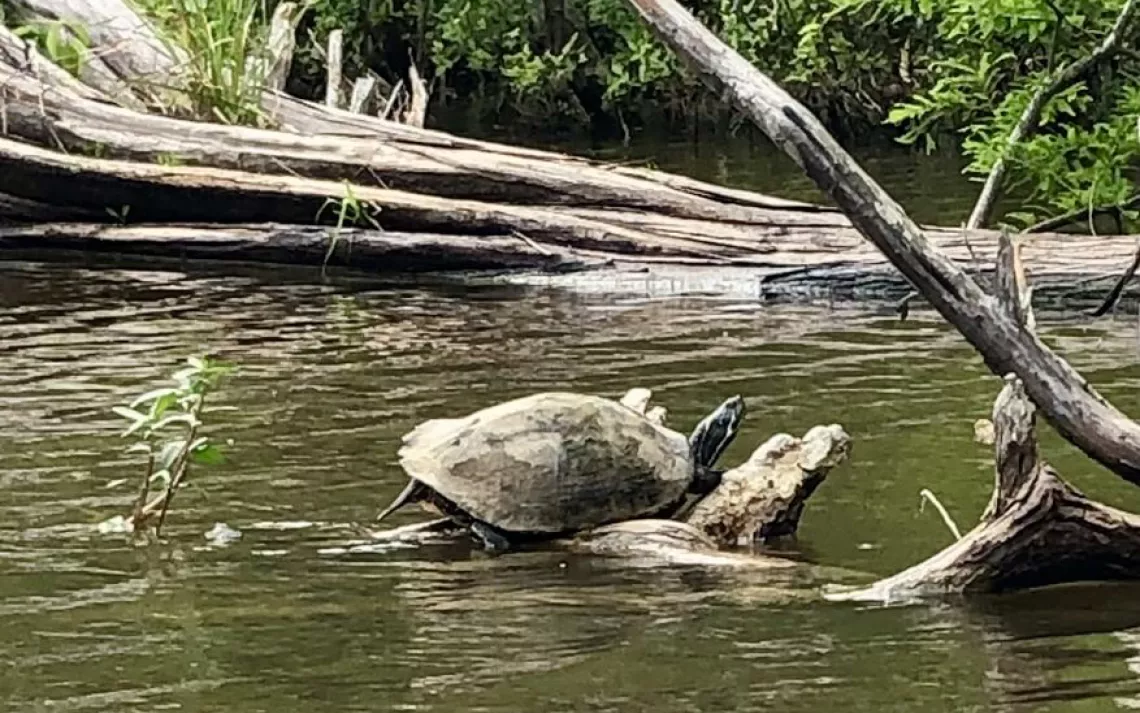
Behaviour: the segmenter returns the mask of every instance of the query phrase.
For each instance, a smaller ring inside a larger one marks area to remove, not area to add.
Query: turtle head
[[[690,449],[695,465],[700,469],[711,469],[722,454],[735,438],[746,411],[743,397],[736,395],[725,401],[696,426],[689,438]]]

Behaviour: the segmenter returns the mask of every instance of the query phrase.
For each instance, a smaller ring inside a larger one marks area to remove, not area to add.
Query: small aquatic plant
[[[130,422],[120,437],[136,439],[126,452],[143,454],[146,458],[139,494],[129,517],[118,516],[101,524],[100,530],[146,533],[153,524],[154,534],[158,536],[175,493],[186,481],[191,464],[216,464],[222,461],[221,447],[201,434],[202,420],[208,395],[216,389],[222,377],[230,373],[234,367],[207,356],[187,358],[187,366],[172,374],[174,385],[149,391],[135,398],[126,406],[113,406],[113,412]]]

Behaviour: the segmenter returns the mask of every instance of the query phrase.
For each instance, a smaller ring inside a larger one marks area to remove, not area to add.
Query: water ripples
[[[812,592],[836,574],[815,564],[887,573],[947,544],[942,523],[917,509],[917,489],[929,486],[967,522],[988,498],[988,453],[971,442],[973,419],[987,415],[996,383],[956,334],[919,314],[901,324],[892,313],[848,306],[772,305],[741,299],[631,299],[512,287],[417,286],[368,282],[316,285],[263,277],[9,264],[0,266],[0,654],[0,691],[17,710],[254,710],[613,711],[886,709],[1018,707],[1069,700],[1137,701],[1127,663],[1136,657],[1134,622],[1114,623],[1115,639],[1079,638],[1085,651],[1069,662],[1033,637],[1016,645],[998,636],[1010,615],[978,617],[957,609],[861,610],[819,605]],[[454,415],[539,389],[568,389],[618,395],[633,386],[650,386],[682,431],[733,392],[746,396],[751,413],[724,462],[737,462],[777,430],[799,434],[816,423],[840,422],[855,436],[855,460],[820,488],[791,553],[808,564],[783,572],[730,572],[696,566],[644,566],[543,551],[490,559],[463,542],[421,548],[351,549],[359,530],[405,482],[394,458],[401,434],[426,418]],[[216,435],[234,441],[227,464],[197,472],[168,524],[169,546],[139,551],[94,530],[94,523],[129,508],[140,464],[124,454],[110,407],[156,385],[189,354],[207,350],[240,365],[217,402]],[[1136,334],[1116,325],[1045,321],[1047,335],[1126,408],[1137,383]],[[990,673],[996,663],[1053,656],[1038,679]],[[220,544],[203,537],[218,522],[241,530],[241,539]],[[1068,688],[1061,680],[1076,668],[1096,670],[1084,684]],[[1066,600],[1048,611],[1072,611]]]

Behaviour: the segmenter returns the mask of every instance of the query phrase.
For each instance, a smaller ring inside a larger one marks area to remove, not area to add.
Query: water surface
[[[0,701],[12,711],[651,711],[992,710],[1107,711],[1140,704],[1140,590],[1129,587],[1076,587],[978,602],[883,609],[821,603],[811,595],[835,566],[883,576],[945,547],[950,535],[932,510],[920,511],[918,490],[931,487],[962,524],[973,522],[987,501],[991,476],[987,449],[972,442],[972,422],[987,414],[998,384],[956,334],[924,310],[900,323],[886,305],[757,304],[746,300],[610,298],[531,288],[400,285],[356,280],[321,283],[306,273],[130,270],[0,262],[0,632]],[[550,552],[491,557],[461,545],[348,554],[342,549],[404,483],[394,458],[400,435],[425,418],[454,415],[535,390],[561,388],[615,395],[634,385],[650,386],[685,430],[726,395],[745,395],[752,412],[724,462],[737,463],[770,434],[839,421],[854,437],[853,462],[834,472],[809,505],[798,541],[785,547],[805,568],[779,577],[695,567],[643,567]],[[94,523],[127,510],[140,464],[124,454],[110,407],[158,383],[188,354],[208,350],[241,365],[216,402],[238,410],[213,416],[214,436],[233,440],[227,464],[197,471],[169,519],[166,545],[143,550],[93,530]],[[1043,318],[1045,331],[1121,408],[1139,413],[1136,318],[1096,322],[1060,313]],[[1071,480],[1095,496],[1140,510],[1136,491],[1051,437],[1046,454]],[[203,535],[220,521],[244,533],[236,543],[214,547]]]

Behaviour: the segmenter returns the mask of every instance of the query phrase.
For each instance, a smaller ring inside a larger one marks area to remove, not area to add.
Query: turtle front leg
[[[507,551],[511,548],[511,543],[509,537],[502,531],[485,522],[478,520],[473,520],[469,526],[471,532],[482,544],[485,550],[492,552],[499,553]]]

